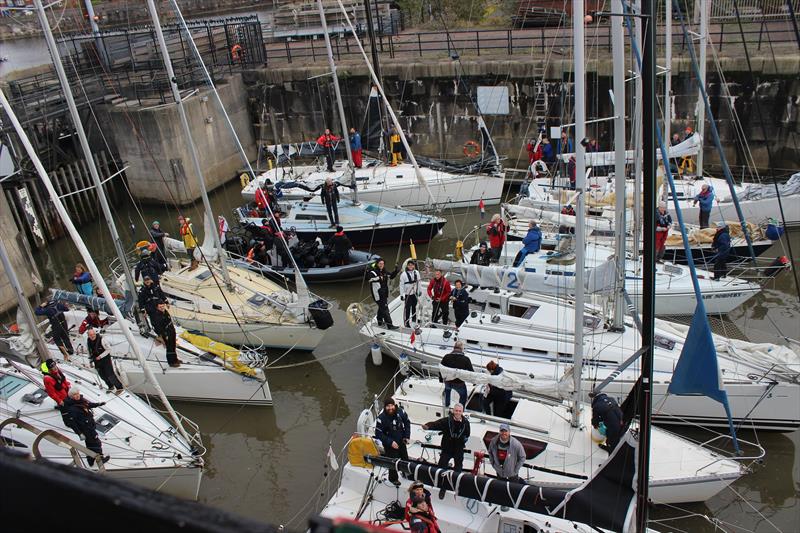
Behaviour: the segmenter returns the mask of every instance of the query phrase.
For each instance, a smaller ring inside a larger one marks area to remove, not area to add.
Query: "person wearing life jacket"
[[[424,498],[415,496],[411,498],[411,504],[408,508],[409,521],[409,530],[413,533],[440,533],[440,529],[434,516],[429,512],[430,508]]]
[[[417,321],[417,309],[418,299],[421,294],[420,284],[421,282],[420,273],[415,269],[417,264],[415,260],[409,260],[406,266],[406,270],[400,275],[400,297],[404,304],[404,312],[403,317],[405,327],[412,327]]]
[[[379,259],[372,267],[368,274],[368,280],[370,284],[373,298],[378,307],[377,316],[377,321],[379,326],[383,327],[385,322],[385,327],[392,330],[398,329],[398,327],[393,325],[391,316],[388,307],[388,296],[389,294],[388,281],[395,278],[398,273],[398,266],[391,272],[386,272],[385,263],[384,259]]]
[[[410,521],[410,509],[414,504],[414,500],[418,501],[424,501],[428,507],[428,514],[435,519],[435,512],[432,505],[431,494],[425,487],[423,483],[416,481],[411,483],[408,490],[409,495],[405,505],[404,516],[405,521]]]
[[[542,232],[535,221],[530,221],[527,234],[523,239],[524,246],[517,255],[512,266],[517,267],[523,265],[526,257],[529,254],[538,252],[541,248]]]
[[[242,61],[244,54],[243,48],[240,44],[236,43],[231,47],[231,58],[233,63],[236,63]]]
[[[217,226],[218,233],[221,245],[224,246],[227,240],[227,234],[229,231],[229,226],[226,218],[222,215],[218,215]]]
[[[54,344],[58,347],[64,356],[65,360],[69,360],[69,356],[73,355],[74,351],[69,334],[69,329],[64,312],[69,310],[69,307],[59,301],[45,300],[35,309],[34,313],[38,316],[43,316],[47,318],[50,325],[50,332],[52,336]]]
[[[591,423],[593,427],[600,429],[600,423],[604,425],[605,429],[606,443],[599,446],[610,454],[614,450],[623,434],[624,426],[624,416],[622,411],[617,402],[604,393],[600,393],[593,397],[591,401],[592,416]]]
[[[108,319],[100,319],[98,310],[91,308],[87,308],[87,315],[81,323],[78,330],[80,334],[84,334],[90,326],[98,329],[108,325],[109,321]]]
[[[493,385],[487,385],[489,388],[488,392],[483,399],[482,405],[484,413],[499,417],[506,417],[507,408],[513,396],[513,391],[504,389]],[[486,368],[492,376],[503,374],[504,369],[498,365],[495,361],[488,361]]]
[[[426,423],[421,426],[423,430],[441,431],[440,456],[438,462],[438,467],[448,468],[450,460],[453,459],[453,471],[462,472],[463,465],[464,450],[470,435],[470,422],[463,416],[464,406],[460,403],[456,403],[448,416]]]
[[[667,205],[665,202],[661,202],[658,207],[656,215],[656,229],[655,238],[656,260],[658,262],[663,262],[663,258],[666,250],[666,241],[669,234],[669,230],[672,225],[672,217],[667,211]]]
[[[322,203],[326,206],[327,213],[330,223],[330,227],[336,227],[339,223],[338,204],[340,197],[337,185],[331,178],[326,178],[324,183],[321,186],[321,190],[320,195]]]
[[[181,366],[181,361],[177,358],[176,345],[177,341],[175,327],[170,314],[167,309],[167,302],[164,299],[157,304],[155,312],[151,320],[154,331],[160,337],[166,348],[166,358],[170,367],[176,368]]]
[[[534,162],[542,159],[542,147],[541,143],[535,139],[530,139],[527,144],[526,148],[529,158],[529,165],[534,163]]]
[[[255,202],[260,214],[265,217],[267,213],[267,207],[270,206],[270,198],[268,188],[268,183],[265,181],[260,187],[256,189],[255,196]]]
[[[713,208],[713,203],[715,195],[713,188],[707,184],[703,184],[699,193],[693,198],[693,206],[699,205],[699,223],[701,230],[709,227],[711,212]]]
[[[157,285],[159,282],[160,276],[164,271],[164,265],[157,259],[153,255],[149,250],[145,249],[141,251],[141,252],[139,261],[134,268],[134,273],[135,281],[139,281],[140,276],[150,277]]]
[[[455,324],[458,329],[469,316],[469,293],[465,287],[462,280],[458,279],[454,283],[454,287],[451,292],[450,299],[453,309],[455,317]]]
[[[477,251],[473,252],[470,262],[470,264],[478,265],[483,266],[489,266],[493,257],[493,253],[488,250],[488,246],[486,242],[481,242]]]
[[[392,127],[389,134],[389,151],[391,155],[391,166],[397,166],[398,162],[402,162],[403,158],[402,153],[403,149],[402,144],[402,139],[395,127]]]
[[[362,168],[362,142],[360,133],[355,130],[355,128],[350,128],[350,134],[349,139],[351,148],[351,152],[355,168]]]
[[[317,139],[317,144],[323,148],[325,154],[328,172],[333,172],[334,170],[333,166],[335,161],[335,143],[341,138],[331,133],[330,129],[326,128],[324,133]]]
[[[161,288],[148,276],[143,277],[143,284],[138,293],[138,305],[140,314],[145,312],[151,323],[156,312],[156,307],[159,302],[166,299],[166,298]]]
[[[110,459],[110,455],[103,455],[102,444],[97,434],[96,427],[96,423],[92,409],[105,405],[105,402],[90,402],[83,397],[80,390],[76,387],[72,387],[69,392],[69,396],[64,402],[64,407],[73,422],[72,428],[78,435],[84,439],[86,448],[94,452],[100,456],[99,460],[105,463]],[[88,466],[93,466],[95,461],[93,457],[87,457]]]
[[[353,247],[352,243],[345,233],[343,227],[339,225],[336,228],[336,233],[331,237],[330,244],[333,254],[333,261],[335,266],[345,265],[349,263],[349,254]]]
[[[725,277],[727,273],[727,262],[730,255],[731,247],[731,240],[728,226],[724,225],[716,230],[712,243],[712,249],[716,254],[711,258],[714,263],[714,279],[721,279]]]
[[[489,243],[493,256],[493,262],[499,261],[502,251],[503,246],[506,240],[507,226],[499,214],[494,214],[488,227],[487,228],[487,233],[489,237]]]
[[[82,263],[77,263],[75,267],[72,278],[72,281],[76,288],[76,291],[84,295],[92,296],[93,292],[92,279],[91,275]]]
[[[66,400],[71,384],[58,367],[55,359],[48,359],[40,365],[40,369],[43,375],[43,379],[45,390],[50,398],[54,400],[59,407],[63,406],[63,402]]]
[[[182,239],[185,248],[191,263],[188,271],[194,270],[198,267],[199,263],[197,259],[195,259],[195,250],[197,246],[197,243],[191,222],[189,217],[178,216],[178,221],[180,225],[179,233]]]
[[[385,456],[405,460],[409,459],[407,448],[410,438],[411,423],[404,410],[396,404],[393,398],[389,397],[384,400],[384,407],[377,417],[375,427],[375,437],[383,444]],[[388,477],[390,482],[396,486],[400,486],[399,476],[397,470],[389,469]]]
[[[164,238],[169,236],[169,234],[161,230],[160,226],[160,222],[158,220],[153,221],[149,231],[151,240],[156,244],[157,250],[155,256],[156,260],[162,264],[165,272],[168,268],[168,263],[166,257],[166,250],[164,240]]]
[[[263,241],[257,241],[252,248],[248,251],[246,259],[248,263],[257,263],[263,265],[267,265],[271,264],[266,246]]]
[[[443,275],[441,270],[437,269],[434,273],[434,277],[430,281],[427,288],[427,293],[432,301],[432,315],[431,322],[435,323],[440,319],[445,326],[449,323],[449,304],[452,288],[449,282]]]
[[[101,335],[91,325],[87,330],[87,336],[86,345],[91,364],[93,364],[100,376],[106,384],[110,393],[113,389],[117,395],[124,391],[124,387],[116,374],[113,365],[113,359],[111,355],[111,345],[109,341]]]

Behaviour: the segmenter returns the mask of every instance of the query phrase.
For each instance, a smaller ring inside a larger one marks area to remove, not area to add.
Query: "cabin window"
[[[512,346],[508,345],[492,343],[488,343],[488,346],[494,348],[506,349],[511,350],[512,348]]]
[[[327,217],[325,215],[305,214],[297,214],[294,220],[301,221],[327,221]]]
[[[584,328],[596,329],[600,323],[600,318],[593,316],[588,316],[584,315],[583,320]]]
[[[654,342],[655,346],[670,351],[674,349],[676,342],[670,339],[659,335],[655,335]]]
[[[210,270],[206,270],[195,276],[196,281],[197,280],[204,281],[212,276],[212,272]]]
[[[513,304],[509,304],[508,314],[515,317],[527,318],[531,318],[538,308],[538,306],[525,306]]]
[[[370,214],[377,215],[381,213],[382,209],[378,206],[370,204],[365,207],[365,211]]]
[[[466,339],[467,344],[478,345],[479,343],[480,342],[476,340],[472,340]]]
[[[106,412],[96,420],[96,428],[99,433],[105,434],[115,427],[119,423],[119,419],[107,413]]]
[[[263,306],[267,302],[267,298],[260,294],[256,293],[246,301],[252,306],[258,308]]]
[[[495,308],[495,309],[499,309],[500,308],[499,304],[493,302],[489,302],[488,305],[488,307]]]
[[[25,380],[14,376],[6,375],[2,375],[0,378],[0,398],[4,399],[8,399],[25,386],[29,382]]]
[[[543,350],[527,348],[522,348],[522,352],[529,353],[539,355],[546,355],[550,352]]]

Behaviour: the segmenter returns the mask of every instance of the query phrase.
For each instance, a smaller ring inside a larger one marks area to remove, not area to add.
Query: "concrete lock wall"
[[[193,203],[200,197],[199,182],[191,160],[188,141],[182,130],[177,107],[173,104],[142,107],[130,102],[123,102],[106,108],[107,123],[120,156],[128,167],[126,174],[131,193],[138,200],[144,202],[166,202],[182,205]],[[232,179],[243,164],[230,130],[210,90],[203,90],[183,101],[208,191]],[[218,91],[249,160],[255,159],[257,153],[247,103],[247,94],[240,75],[234,75],[217,84]]]
[[[474,97],[478,86],[506,86],[509,94],[509,114],[485,116],[498,151],[507,157],[506,167],[518,167],[526,164],[525,139],[537,135],[540,123],[549,126],[572,122],[572,64],[567,60],[552,60],[546,64],[535,60],[388,63],[383,66],[384,87],[406,131],[410,133],[419,154],[443,157],[461,157],[465,141],[479,139],[476,124],[477,115],[468,92]],[[754,95],[759,98],[775,167],[792,169],[800,158],[796,135],[800,127],[798,119],[800,84],[796,75],[800,57],[778,57],[775,62],[759,62],[758,89],[754,92],[740,58],[721,58],[727,87],[757,165],[762,168],[768,167],[766,144],[755,110]],[[326,73],[327,68],[320,66],[263,69],[246,73],[255,117],[261,116],[265,125],[256,120],[262,143],[275,143],[269,116],[275,116],[276,134],[283,143],[316,138],[326,125],[338,125],[333,94],[326,78],[314,78]],[[697,129],[695,105],[697,89],[688,60],[677,57],[673,63],[673,110],[672,131],[682,133],[686,125]],[[726,155],[731,165],[745,165],[743,152],[722,85],[710,66],[708,91]],[[338,68],[349,124],[358,127],[363,124],[370,85],[365,66],[343,63]],[[587,105],[588,119],[613,116],[609,94],[612,67],[609,59],[589,63]],[[610,149],[612,122],[602,122],[588,126],[588,136],[599,138],[602,149]],[[720,161],[706,127],[705,160],[712,165]],[[536,96],[542,86],[545,96]]]
[[[18,230],[6,199],[5,195],[0,194],[0,238],[4,243],[17,276],[22,284],[26,296],[31,297],[36,290],[33,279],[39,279],[39,274],[36,266],[26,259],[26,254],[23,249],[20,240],[26,238]],[[0,312],[5,312],[17,306],[17,296],[10,283],[9,277],[0,263]]]

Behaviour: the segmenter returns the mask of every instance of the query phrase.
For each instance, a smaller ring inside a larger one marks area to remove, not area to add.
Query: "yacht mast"
[[[216,227],[216,220],[214,219],[205,183],[204,175],[200,164],[197,152],[180,93],[160,23],[159,17],[153,0],[147,0],[147,7],[152,19],[154,30],[174,99],[177,106],[182,128],[187,139],[190,154],[195,172],[198,178],[199,186],[206,216],[209,220],[212,228]],[[226,263],[226,254],[222,247],[218,231],[214,228],[212,232],[214,244],[218,252],[218,257],[224,281],[229,290],[233,289]]]
[[[632,61],[635,78],[634,84],[633,117],[633,131],[632,135],[634,154],[634,175],[633,215],[634,219],[633,230],[633,258],[638,271],[639,261],[642,230],[642,153],[641,149],[642,143],[642,76],[641,65],[636,61]],[[635,42],[640,51],[642,47],[642,21],[638,16],[633,19]],[[641,0],[634,0],[632,8],[628,7],[628,12],[632,11],[637,16],[641,11]]]
[[[350,176],[354,202],[358,204],[357,185],[355,174],[355,166],[353,161],[351,148],[349,140],[349,130],[347,124],[337,72],[337,68],[335,63],[322,0],[318,0],[318,5],[321,23],[327,50],[327,57],[332,76],[338,111],[343,132],[342,141],[345,145],[348,162],[348,169]]]
[[[166,408],[179,433],[189,442],[193,442],[183,427],[179,416],[174,410],[145,359],[133,335],[127,326],[128,322],[123,316],[89,251],[72,221],[28,137],[7,99],[4,93],[0,90],[0,104],[5,110],[27,154],[34,166],[64,226],[75,244],[91,275],[101,291],[102,295],[141,366],[146,378],[152,385],[159,399]]]
[[[582,367],[583,361],[583,320],[585,308],[585,299],[583,278],[585,274],[585,208],[586,168],[584,139],[585,135],[585,97],[584,30],[584,0],[573,0],[573,24],[575,124],[576,191],[577,193],[576,210],[577,217],[575,230],[576,246],[574,314],[574,365],[573,376],[575,393],[572,412],[572,426],[578,427],[580,419]]]
[[[672,114],[671,103],[671,75],[672,53],[672,4],[671,0],[664,0],[665,12],[665,61],[664,72],[665,76],[664,85],[664,105],[663,103],[664,131],[663,138],[665,143],[670,144],[671,140],[671,118]],[[671,171],[671,163],[664,166],[667,171]],[[667,188],[665,183],[663,189],[666,193]]]
[[[32,311],[21,284],[12,265],[4,242],[0,238],[0,260],[7,275],[10,283],[15,292],[20,310],[22,311],[27,322],[36,346],[41,361],[47,359],[48,350],[47,345],[40,331],[37,326],[37,322]]]
[[[612,327],[616,330],[624,329],[625,302],[623,292],[625,283],[626,261],[626,211],[625,130],[625,73],[623,15],[622,0],[612,0],[611,32],[613,61],[614,124],[615,176],[615,216],[616,280],[613,322]]]
[[[131,292],[131,297],[136,298],[137,291],[132,273],[126,257],[121,239],[113,219],[96,164],[70,87],[50,25],[43,6],[41,0],[34,0],[34,4],[61,88],[65,98],[72,122],[77,134],[79,141],[103,214],[107,226],[110,231],[115,250],[123,270],[127,290]],[[140,317],[136,316],[137,321],[141,327]]]
[[[705,107],[703,99],[703,89],[706,85],[706,71],[707,55],[708,33],[708,22],[710,7],[708,0],[700,0],[699,48],[699,67],[698,90],[696,108],[697,123],[695,128],[700,137],[701,146],[696,159],[696,174],[699,178],[703,176],[703,151],[705,124]],[[666,3],[671,3],[671,0]]]
[[[641,344],[644,349],[642,357],[641,378],[638,411],[640,423],[639,440],[639,470],[637,477],[636,531],[643,533],[647,531],[648,512],[649,466],[651,431],[652,386],[655,327],[655,216],[657,198],[656,183],[657,162],[656,153],[656,103],[655,4],[654,0],[642,0],[642,15],[644,25],[642,71],[643,98],[642,102],[643,132],[643,260],[642,279],[643,283]],[[665,159],[664,164],[668,169],[669,161]]]

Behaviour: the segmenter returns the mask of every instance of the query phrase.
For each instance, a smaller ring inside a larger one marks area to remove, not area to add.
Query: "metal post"
[[[379,79],[382,80],[378,51],[376,45],[375,29],[373,20],[372,11],[369,0],[364,0],[364,7],[366,15],[367,26],[367,30],[373,66]],[[421,45],[420,46],[420,56],[422,56]]]
[[[115,225],[99,174],[69,83],[41,0],[33,0],[52,59],[78,139],[96,191],[106,223],[110,231],[115,250],[123,270],[127,290],[135,297],[137,292],[132,273],[125,254],[120,236]],[[141,326],[140,317],[135,313],[136,321]]]
[[[625,188],[626,184],[625,161],[625,101],[625,59],[622,0],[612,0],[611,34],[613,67],[614,115],[615,183],[616,200],[615,205],[616,277],[614,314],[612,328],[618,330],[624,329],[625,302],[624,293],[626,258],[625,250],[627,237],[626,232],[626,199]]]
[[[583,360],[583,320],[585,309],[585,300],[583,279],[585,272],[585,226],[583,222],[585,215],[585,199],[586,179],[585,146],[581,143],[585,137],[585,115],[586,67],[584,63],[584,0],[573,0],[573,37],[574,59],[574,88],[575,136],[574,140],[576,164],[576,190],[577,194],[576,211],[578,217],[575,229],[576,245],[574,316],[574,363],[573,374],[575,394],[572,411],[572,425],[577,428],[580,424],[582,366]]]
[[[706,74],[708,29],[708,22],[710,7],[710,2],[707,0],[700,0],[699,57],[699,75],[698,84],[704,88],[706,84]],[[701,139],[701,144],[696,161],[696,174],[699,178],[703,176],[703,147],[705,136],[705,107],[702,98],[702,90],[698,88],[696,111],[697,120],[696,129]]]
[[[104,65],[108,64],[103,38],[100,34],[100,30],[95,18],[95,14],[91,0],[84,0],[84,4],[86,9],[91,29],[100,60]]]
[[[636,77],[634,85],[635,90],[634,99],[633,133],[634,167],[633,179],[634,187],[633,215],[634,219],[633,230],[633,245],[632,254],[637,270],[640,251],[642,228],[642,153],[640,148],[642,144],[642,102],[643,98],[641,66],[634,60],[634,70]],[[635,38],[637,47],[641,51],[642,35],[642,25],[640,17],[634,18]],[[637,14],[641,12],[641,0],[635,0],[634,7]]]
[[[637,480],[636,531],[642,533],[647,531],[648,514],[649,464],[651,431],[650,424],[652,398],[651,393],[653,370],[653,349],[655,318],[655,246],[656,174],[657,170],[656,149],[656,103],[655,4],[654,0],[642,0],[642,14],[645,18],[643,44],[642,72],[643,76],[643,151],[644,165],[643,172],[644,244],[642,277],[643,281],[642,302],[642,347],[647,348],[642,357],[641,390],[639,409],[640,420],[638,470]]]
[[[181,124],[186,137],[193,166],[198,179],[201,194],[206,214],[213,229],[216,226],[206,188],[204,176],[199,160],[196,148],[183,104],[166,44],[160,24],[159,17],[153,0],[147,0],[147,4],[152,20],[164,64],[168,77],[173,97],[177,106]],[[214,245],[218,252],[219,262],[226,286],[232,291],[232,286],[226,263],[226,256],[220,241],[219,233],[214,229],[212,233]]]
[[[348,162],[348,170],[350,174],[351,182],[353,189],[353,199],[354,203],[358,204],[357,188],[357,184],[355,176],[355,166],[353,162],[352,153],[349,138],[349,131],[346,119],[337,72],[337,68],[334,59],[322,0],[318,0],[318,8],[327,50],[327,56],[329,65],[331,72],[340,120],[343,132],[342,141],[345,145]]]
[[[671,135],[671,117],[672,113],[671,104],[671,75],[672,53],[672,5],[671,0],[665,0],[664,4],[665,8],[665,70],[664,93],[664,102],[663,106],[664,110],[664,133],[663,138],[668,145],[670,143]],[[666,161],[664,166],[667,171],[671,172],[671,163]]]

